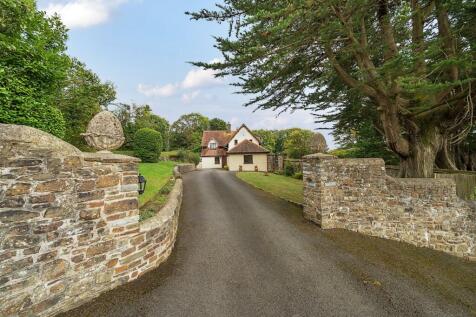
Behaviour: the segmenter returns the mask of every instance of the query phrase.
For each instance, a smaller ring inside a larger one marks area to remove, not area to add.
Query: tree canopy
[[[228,130],[229,128],[229,126],[227,122],[219,118],[214,118],[209,120],[209,129],[212,130]]]
[[[199,151],[201,147],[201,140],[203,131],[209,129],[209,122],[208,118],[198,113],[192,113],[183,115],[176,121],[171,125],[170,137],[171,147],[175,149],[189,149],[195,151]]]
[[[214,10],[205,9],[191,14],[191,18],[230,23],[229,37],[216,37],[216,45],[223,55],[223,61],[216,63],[194,63],[198,66],[218,71],[218,76],[232,75],[240,80],[235,84],[241,92],[255,96],[246,104],[263,109],[285,110],[290,109],[308,109],[324,120],[336,120],[347,107],[366,108],[376,120],[371,123],[383,137],[386,145],[399,157],[402,177],[433,177],[433,167],[437,162],[442,167],[457,168],[455,161],[455,147],[463,141],[471,130],[473,118],[473,101],[475,97],[476,69],[473,61],[476,54],[476,37],[473,24],[467,22],[475,20],[475,1],[431,0],[392,1],[386,0],[322,0],[318,1],[298,0],[289,1],[279,0],[226,0]],[[349,101],[361,100],[358,104]]]
[[[7,123],[29,125],[63,138],[65,131],[65,123],[60,110],[55,107],[54,101],[58,91],[62,87],[70,65],[70,60],[66,53],[66,47],[67,31],[58,17],[46,17],[44,12],[37,11],[35,0],[0,0],[0,122]]]
[[[66,126],[64,139],[70,143],[80,148],[85,146],[84,140],[80,134],[85,132],[88,124],[92,117],[103,109],[107,108],[108,104],[115,100],[116,96],[115,88],[111,82],[107,82],[103,83],[97,75],[86,67],[83,63],[76,59],[72,59],[72,63],[67,75],[64,86],[59,92],[56,97],[55,104],[61,111],[66,122]]]

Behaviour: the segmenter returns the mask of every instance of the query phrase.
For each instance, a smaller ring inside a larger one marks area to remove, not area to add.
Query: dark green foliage
[[[285,163],[284,170],[284,175],[287,176],[293,176],[295,173],[294,165],[289,163]]]
[[[61,112],[54,106],[54,98],[58,90],[62,87],[68,69],[70,65],[68,57],[65,52],[67,35],[66,29],[58,17],[47,18],[43,12],[37,11],[35,1],[29,0],[0,0],[0,122],[27,125],[35,127],[60,137],[65,134],[65,124]]]
[[[134,155],[140,158],[144,162],[157,162],[159,159],[162,147],[162,138],[159,132],[149,128],[143,128],[138,130],[135,134],[134,139]]]
[[[212,130],[228,130],[228,123],[221,119],[217,118],[214,118],[209,121],[209,129]]]
[[[214,10],[205,9],[191,14],[192,18],[230,24],[229,37],[216,37],[216,47],[224,54],[223,63],[194,63],[198,66],[218,71],[218,76],[232,75],[240,80],[234,84],[240,88],[240,92],[252,96],[247,105],[280,111],[299,109],[311,110],[318,118],[328,122],[361,118],[362,108],[372,117],[372,125],[382,134],[387,145],[401,160],[402,177],[432,177],[434,164],[456,168],[455,160],[456,148],[471,130],[476,96],[476,67],[474,61],[476,54],[476,39],[474,28],[476,5],[475,0],[465,1],[444,0],[428,1],[350,0],[340,1],[226,0]],[[346,118],[339,116],[350,108],[358,111],[347,111]]]
[[[158,131],[161,135],[163,139],[163,146],[162,150],[168,150],[169,148],[170,127],[169,123],[166,119],[154,114],[153,113],[149,105],[139,105],[133,104],[131,105],[123,103],[119,103],[115,105],[114,113],[118,118],[122,125],[125,137],[125,142],[123,146],[124,149],[129,149],[133,147],[133,140],[136,131],[142,128],[149,128]]]
[[[394,165],[398,165],[399,159],[395,153],[389,150],[382,135],[378,132],[373,123],[377,120],[374,113],[369,111],[372,108],[366,107],[353,107],[349,104],[346,108],[342,110],[337,123],[334,128],[333,134],[336,142],[341,145],[342,148],[331,152],[338,157],[347,158],[355,157],[360,158],[383,158],[387,164]],[[352,110],[352,114],[348,113]]]
[[[59,93],[55,102],[57,106],[61,111],[66,122],[66,132],[64,138],[65,140],[81,149],[85,148],[86,144],[83,138],[80,134],[85,132],[89,122],[95,114],[104,109],[116,98],[116,93],[113,84],[110,82],[103,83],[97,75],[86,67],[85,65],[76,59],[72,59],[72,64],[67,77],[64,88]]]
[[[183,115],[176,121],[172,124],[170,134],[171,149],[185,149],[197,152],[200,151],[201,145],[201,140],[203,131],[209,129],[209,122],[208,118],[198,113],[191,113]]]
[[[293,178],[301,180],[303,179],[303,175],[302,172],[298,172],[294,174],[293,177]]]
[[[154,114],[149,105],[140,106],[135,109],[135,127],[137,130],[143,128],[148,128],[153,129],[157,131],[162,135],[163,139],[163,150],[168,150],[169,146],[170,124],[166,119]]]

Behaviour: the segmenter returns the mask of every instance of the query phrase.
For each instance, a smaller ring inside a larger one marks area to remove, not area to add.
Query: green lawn
[[[274,174],[270,173],[266,177],[264,173],[252,172],[237,172],[237,177],[250,184],[256,187],[272,194],[278,197],[298,203],[303,204],[303,181],[289,177]]]
[[[140,206],[142,206],[154,197],[167,182],[173,174],[173,169],[176,164],[171,161],[163,161],[156,163],[139,163],[139,172],[144,175],[147,180],[146,190],[143,194],[139,196],[139,202]]]

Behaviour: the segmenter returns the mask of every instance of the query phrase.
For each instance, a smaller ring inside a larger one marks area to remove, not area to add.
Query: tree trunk
[[[400,177],[411,178],[434,178],[434,167],[437,154],[441,147],[442,143],[442,135],[435,129],[426,132],[424,135],[415,137],[409,141],[410,151],[409,156],[405,157],[401,157],[400,168]]]
[[[436,158],[436,164],[438,168],[444,169],[457,170],[459,169],[457,165],[457,155],[458,155],[456,147],[450,145],[447,138],[446,137],[442,137],[441,146]]]

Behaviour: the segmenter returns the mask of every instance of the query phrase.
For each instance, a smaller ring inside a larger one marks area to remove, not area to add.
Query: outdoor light
[[[138,178],[139,188],[138,193],[139,191],[139,195],[143,194],[145,191],[147,181],[145,177],[143,175],[139,174]]]

